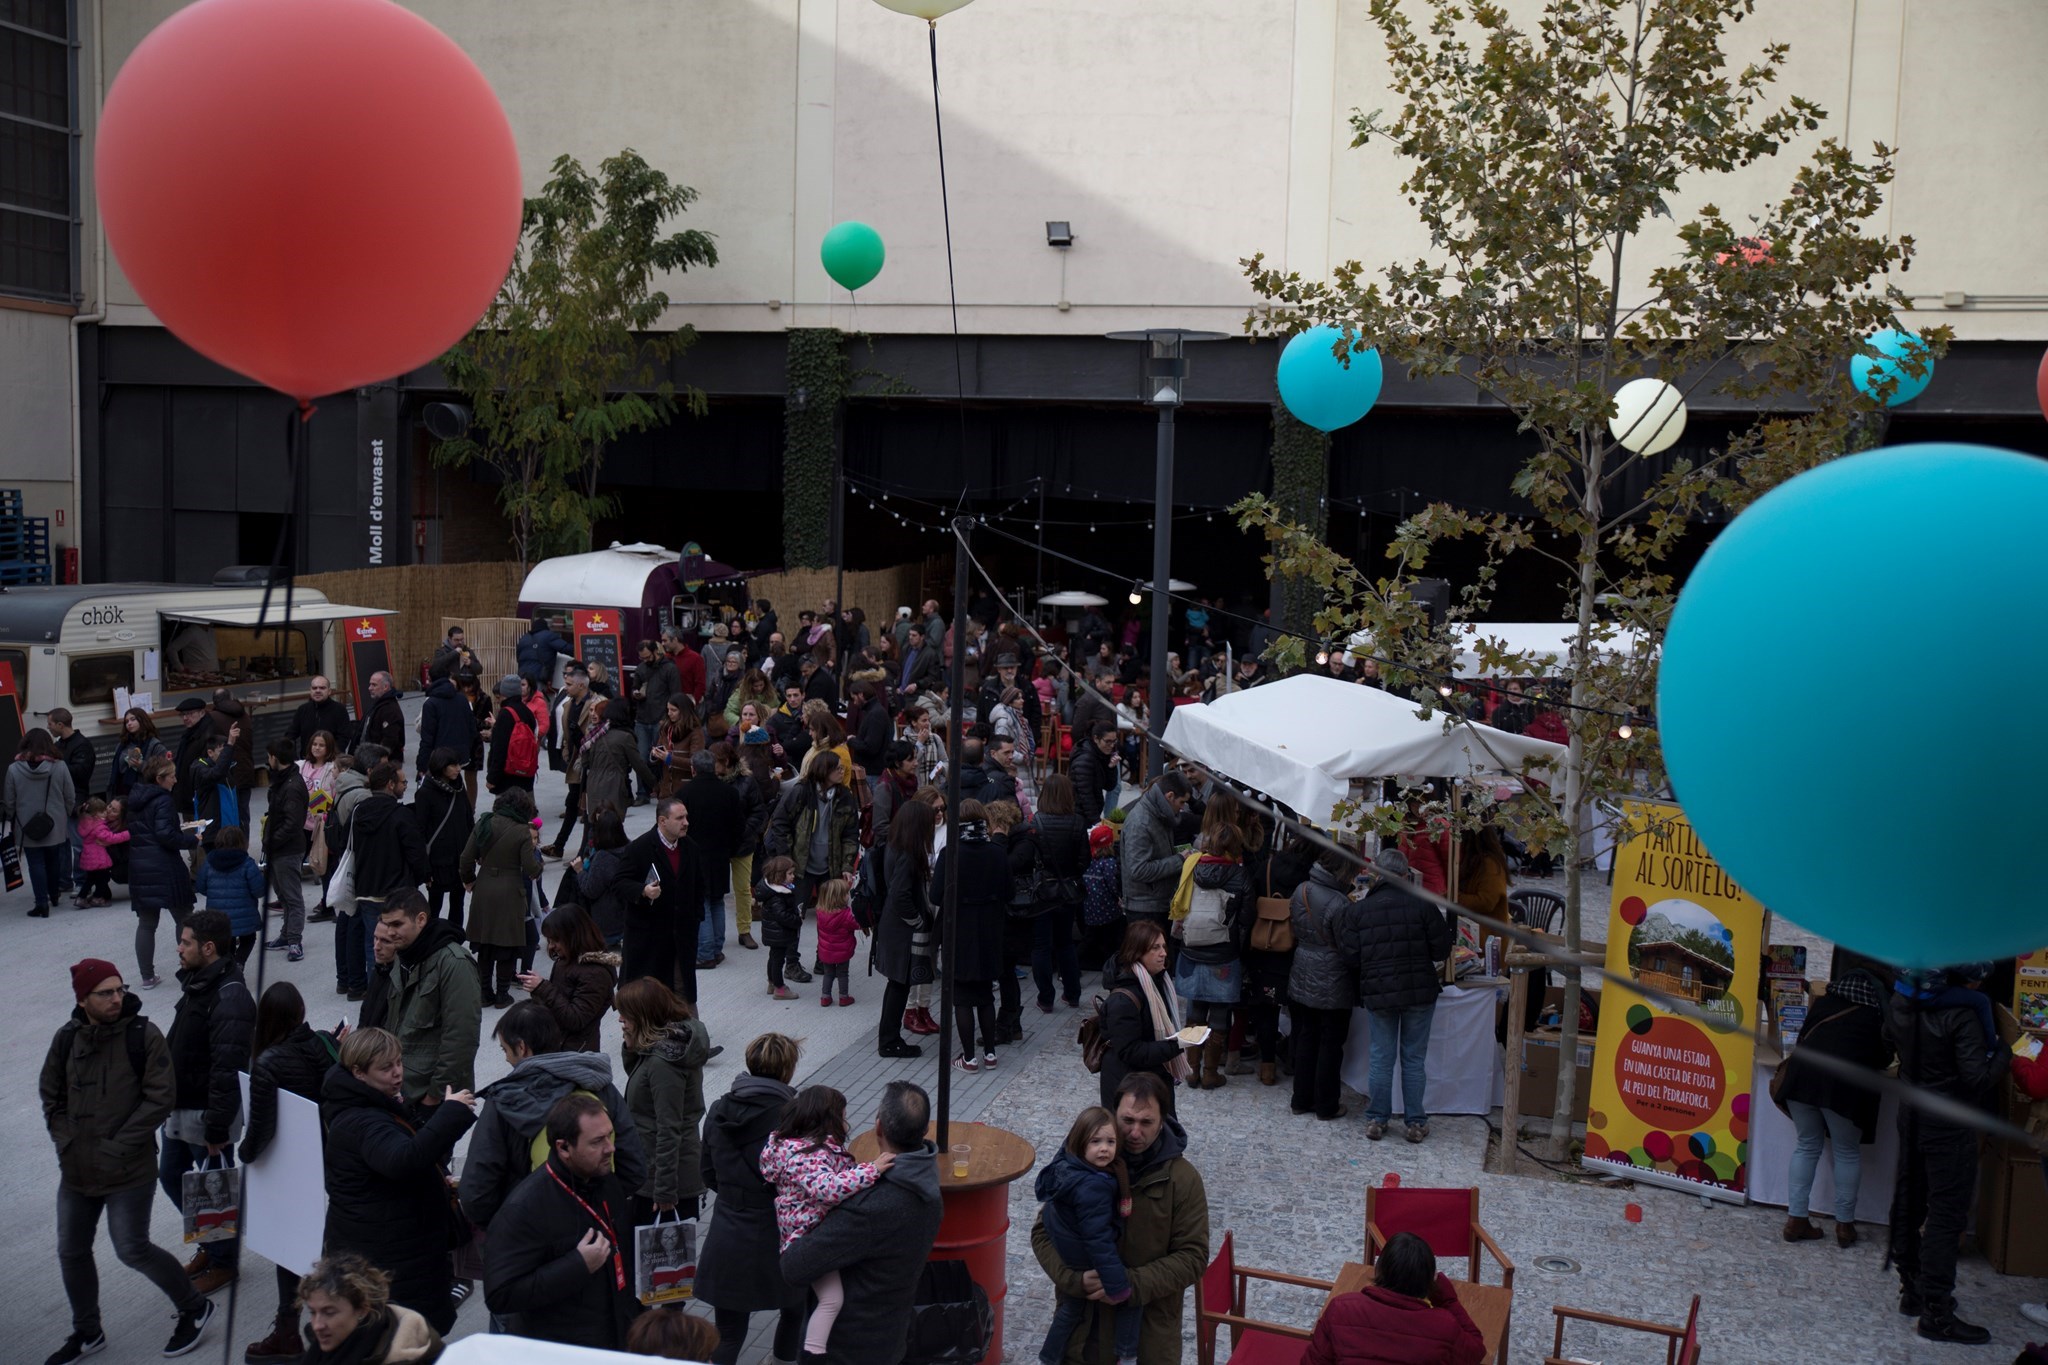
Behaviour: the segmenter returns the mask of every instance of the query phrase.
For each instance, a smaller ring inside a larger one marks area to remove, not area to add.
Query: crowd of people
[[[953,1068],[986,1071],[1023,1037],[1026,1008],[1094,1028],[1100,1093],[1035,1177],[1043,1211],[1030,1236],[1057,1306],[1041,1361],[1178,1361],[1185,1295],[1210,1258],[1205,1188],[1185,1154],[1192,1091],[1289,1082],[1295,1115],[1342,1118],[1340,1073],[1354,1010],[1371,1013],[1365,1137],[1429,1138],[1427,1046],[1455,921],[1414,890],[1443,893],[1449,845],[1419,821],[1366,866],[1290,835],[1214,776],[1184,762],[1141,784],[1144,695],[1134,640],[1091,612],[1066,649],[1044,654],[985,607],[949,627],[934,601],[880,629],[829,602],[786,634],[766,601],[691,637],[668,628],[622,679],[577,659],[543,616],[520,641],[518,674],[482,679],[457,628],[430,662],[416,731],[388,674],[375,675],[360,719],[318,677],[285,732],[261,750],[269,796],[256,821],[254,725],[229,693],[181,702],[170,742],[134,709],[104,774],[63,711],[28,733],[0,800],[30,871],[37,917],[66,891],[91,908],[125,881],[136,920],[134,974],[96,957],[71,969],[76,1007],[45,1060],[41,1100],[60,1164],[59,1254],[74,1330],[50,1365],[77,1360],[103,1345],[91,1244],[104,1208],[119,1259],[157,1284],[178,1316],[165,1355],[194,1350],[240,1263],[235,1236],[209,1236],[184,1265],[148,1240],[154,1186],[190,1219],[187,1173],[260,1158],[275,1139],[281,1092],[317,1105],[324,1139],[325,1257],[304,1276],[278,1270],[276,1317],[246,1361],[431,1361],[477,1280],[492,1329],[560,1342],[734,1361],[754,1313],[775,1313],[775,1358],[891,1365],[941,1210],[923,1090],[893,1082],[874,1118],[875,1158],[853,1156],[845,1099],[828,1087],[793,1088],[800,1048],[779,1031],[754,1037],[731,1091],[707,1104],[702,1071],[720,1049],[697,1010],[699,976],[756,951],[763,995],[853,1008],[858,981],[881,977],[874,1045],[881,1058],[921,1057],[942,971],[954,980]],[[2001,1049],[1962,980],[1903,995],[1846,967],[1807,1025],[1813,1048],[1882,1066],[1901,1037],[1926,1083],[1976,1103]],[[1332,1307],[1307,1349],[1315,1361],[1477,1360],[1478,1333],[1418,1240],[1394,1238],[1373,1287]],[[1954,1252],[1975,1152],[1935,1120],[1919,1120],[1893,1237],[1908,1311],[1938,1340],[1981,1340],[1954,1312]],[[1875,1097],[1795,1066],[1784,1094],[1799,1133],[1787,1240],[1819,1238],[1806,1206],[1822,1145],[1834,1144],[1838,1241],[1853,1241],[1857,1149],[1875,1126]],[[253,999],[243,970],[258,948],[302,961],[310,924],[332,924],[336,992],[358,1007],[354,1025],[316,1032],[298,986],[278,981]],[[694,1293],[712,1322],[641,1302],[635,1233],[704,1214]],[[1190,621],[1186,701],[1217,684],[1259,685],[1264,665],[1221,648],[1217,624]],[[1462,840],[1459,901],[1503,918],[1510,861],[1497,836]],[[175,928],[178,989],[168,1034],[141,1014],[166,909]],[[1493,722],[1538,734],[1550,713],[1540,695],[1486,698]],[[511,1071],[479,1092],[475,1061],[487,1031]],[[564,776],[564,808],[542,813],[535,780],[544,761]],[[947,804],[948,732],[960,728],[959,803]],[[1420,1345],[1395,1358],[1366,1345],[1395,1326]],[[603,1018],[616,1010],[624,1044],[616,1063],[599,1049]],[[1982,1069],[1952,1060],[1977,1056],[1956,1037],[1978,1025],[1991,1040]],[[966,649],[970,688],[956,699],[945,680],[955,649]],[[645,803],[653,827],[628,839],[626,812]]]

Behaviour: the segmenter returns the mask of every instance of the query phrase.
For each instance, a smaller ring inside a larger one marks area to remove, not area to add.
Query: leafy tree
[[[1438,543],[1467,536],[1484,547],[1483,563],[1450,612],[1452,623],[1483,611],[1504,559],[1539,560],[1557,574],[1575,627],[1571,657],[1555,670],[1479,641],[1485,674],[1568,674],[1570,743],[1558,796],[1503,813],[1521,836],[1564,856],[1568,880],[1564,941],[1577,954],[1584,922],[1580,834],[1597,802],[1664,786],[1652,724],[1656,652],[1675,597],[1667,560],[1694,522],[1735,512],[1788,477],[1874,439],[1876,402],[1853,392],[1840,367],[1869,331],[1889,324],[1906,299],[1886,278],[1909,267],[1914,244],[1868,230],[1893,174],[1893,151],[1881,144],[1861,163],[1836,138],[1821,139],[1778,200],[1740,222],[1709,203],[1684,223],[1656,223],[1709,176],[1754,165],[1824,123],[1825,111],[1801,97],[1774,104],[1770,90],[1788,49],[1777,43],[1731,72],[1723,45],[1755,0],[1548,0],[1531,29],[1486,0],[1419,0],[1428,20],[1419,31],[1402,0],[1372,0],[1369,11],[1385,42],[1398,115],[1353,112],[1354,146],[1386,138],[1407,164],[1400,190],[1430,232],[1430,257],[1369,271],[1355,260],[1321,283],[1246,260],[1247,277],[1269,304],[1249,325],[1280,334],[1328,323],[1347,333],[1337,348],[1377,346],[1387,362],[1419,377],[1459,377],[1512,412],[1532,450],[1507,491],[1527,511],[1514,515],[1429,506],[1399,527],[1386,574],[1363,573],[1264,497],[1240,504],[1241,522],[1268,539],[1273,573],[1312,580],[1324,593],[1314,631],[1334,641],[1363,629],[1396,665],[1386,675],[1429,707],[1462,707],[1435,694],[1451,645],[1408,589]],[[1688,395],[1719,394],[1758,416],[1700,459],[1634,455],[1610,435],[1614,389],[1642,374],[1666,379]],[[1568,1149],[1575,1074],[1561,1067],[1550,1136],[1554,1153]],[[1571,969],[1563,1014],[1564,1056],[1576,1046],[1579,971]],[[1657,263],[1639,285],[1625,270],[1639,249]],[[1921,334],[1938,355],[1949,340],[1945,327]],[[1299,662],[1302,645],[1282,641],[1282,662]]]
[[[602,161],[594,177],[572,156],[559,156],[540,194],[525,201],[521,237],[505,284],[477,327],[441,360],[449,382],[466,396],[475,415],[470,435],[438,445],[435,462],[455,468],[479,461],[503,475],[500,499],[521,566],[552,549],[588,549],[593,522],[615,510],[616,499],[597,490],[604,450],[620,436],[666,422],[684,405],[695,415],[705,411],[704,394],[692,386],[679,390],[665,374],[669,363],[695,343],[694,327],[654,333],[669,303],[666,293],[653,287],[656,274],[716,265],[712,235],[692,230],[664,234],[664,225],[698,197],[628,148]]]

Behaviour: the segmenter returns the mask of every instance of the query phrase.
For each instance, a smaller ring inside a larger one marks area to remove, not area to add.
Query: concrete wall
[[[994,0],[950,15],[938,27],[961,321],[967,333],[1087,333],[1167,321],[1237,330],[1251,301],[1236,262],[1256,251],[1314,276],[1345,260],[1411,259],[1428,246],[1397,188],[1402,169],[1387,147],[1349,148],[1348,111],[1391,106],[1378,35],[1361,4],[1324,0]],[[594,161],[628,144],[703,194],[688,223],[719,234],[720,267],[670,282],[676,317],[720,332],[834,324],[876,332],[940,331],[949,326],[925,26],[863,0],[411,0],[476,58],[508,107],[532,188],[559,152]],[[1770,0],[1732,36],[1731,68],[1775,40],[1794,50],[1777,90],[1812,97],[1830,112],[1825,134],[1901,146],[1901,173],[1883,227],[1917,237],[1922,263],[1900,282],[1965,338],[2048,338],[2048,270],[2034,244],[2048,206],[2048,179],[2033,173],[2048,145],[2048,88],[2034,68],[2048,44],[2048,5],[2035,0]],[[885,236],[890,263],[854,308],[817,265],[816,245],[829,225],[863,218]],[[1734,216],[1782,197],[1812,136],[1772,162],[1684,186],[1672,207],[1683,218],[1710,200]],[[108,76],[174,0],[127,0],[109,9]],[[149,321],[115,267],[112,322]],[[1044,245],[1044,220],[1071,220],[1077,241],[1065,254]],[[1628,277],[1638,285],[1660,258],[1654,238],[1636,253]],[[1942,308],[1948,290],[1970,296],[1964,309]]]
[[[69,317],[49,312],[0,307],[0,487],[23,489],[26,515],[52,517],[52,543],[74,543],[77,509],[71,498],[70,376],[68,351],[72,333]],[[55,525],[61,513],[64,526]]]

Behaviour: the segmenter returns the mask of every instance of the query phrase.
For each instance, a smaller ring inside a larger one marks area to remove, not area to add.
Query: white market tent
[[[1551,763],[1565,755],[1563,746],[1481,726],[1467,726],[1439,712],[1420,720],[1416,701],[1318,674],[1305,674],[1220,697],[1215,702],[1177,707],[1170,716],[1164,740],[1172,751],[1284,804],[1312,822],[1329,824],[1335,805],[1350,798],[1352,781],[1399,775],[1466,778],[1478,773],[1513,770],[1527,758]]]

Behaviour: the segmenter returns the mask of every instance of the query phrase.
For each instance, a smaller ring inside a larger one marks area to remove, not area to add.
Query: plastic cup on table
[[[965,1179],[968,1175],[971,1152],[971,1146],[967,1144],[954,1144],[950,1147],[952,1162],[952,1174],[955,1179]]]

